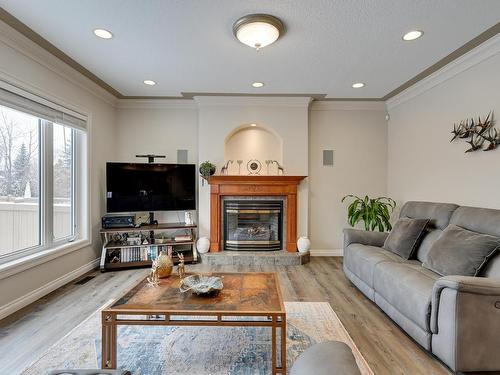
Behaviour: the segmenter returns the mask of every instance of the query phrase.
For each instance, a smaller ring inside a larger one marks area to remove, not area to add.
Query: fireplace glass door
[[[282,249],[282,232],[283,210],[283,201],[279,200],[225,200],[223,205],[224,223],[224,248],[227,250],[278,250]]]

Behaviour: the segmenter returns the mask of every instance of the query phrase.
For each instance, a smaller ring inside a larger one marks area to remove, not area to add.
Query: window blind
[[[83,115],[54,103],[32,94],[0,80],[0,105],[4,106],[32,115],[48,121],[80,130],[87,131],[87,117]]]

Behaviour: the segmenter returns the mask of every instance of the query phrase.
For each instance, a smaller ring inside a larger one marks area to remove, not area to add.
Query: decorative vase
[[[197,249],[199,253],[203,254],[208,252],[210,247],[210,242],[208,238],[206,237],[200,237],[197,242]]]
[[[297,247],[299,252],[304,253],[309,251],[311,245],[310,240],[306,237],[300,237],[297,241]]]
[[[173,266],[173,262],[171,256],[168,255],[165,251],[161,251],[156,261],[157,263],[157,267],[158,277],[161,278],[165,278],[170,276],[172,272]]]

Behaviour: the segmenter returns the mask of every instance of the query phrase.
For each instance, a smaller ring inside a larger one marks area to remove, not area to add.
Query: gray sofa
[[[442,276],[422,266],[432,245],[447,226],[453,224],[471,231],[500,237],[500,210],[467,207],[444,203],[416,202],[406,202],[400,212],[400,218],[430,219],[430,228],[417,249],[416,259],[406,260],[382,248],[388,234],[351,229],[346,229],[344,233],[344,270],[346,277],[417,342],[440,359],[455,372],[486,371],[500,371],[500,254],[498,253],[489,261],[479,277],[461,276]]]

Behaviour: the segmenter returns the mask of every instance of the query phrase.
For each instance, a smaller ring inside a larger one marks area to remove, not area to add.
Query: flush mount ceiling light
[[[256,82],[252,83],[252,86],[255,88],[260,88],[264,86],[264,83],[260,82]]]
[[[110,39],[114,36],[113,35],[110,31],[104,29],[98,28],[96,29],[94,29],[93,32],[97,37],[104,39]]]
[[[233,33],[238,40],[243,43],[258,50],[273,43],[284,33],[285,29],[284,25],[281,20],[273,16],[265,14],[251,14],[240,18],[233,25]]]
[[[415,40],[419,38],[423,35],[423,31],[417,30],[412,30],[403,35],[402,39],[405,41],[411,41]]]
[[[146,85],[152,86],[156,85],[156,82],[152,80],[145,80],[142,82]]]
[[[256,127],[258,125],[254,123],[253,123],[249,125],[252,127]]]
[[[352,88],[361,88],[365,86],[365,84],[361,82],[357,82],[357,83],[352,84]]]

